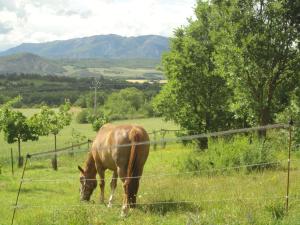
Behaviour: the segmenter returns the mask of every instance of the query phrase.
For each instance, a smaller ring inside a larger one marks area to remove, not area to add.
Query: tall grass
[[[210,172],[215,169],[217,173],[222,172],[220,173],[228,172],[226,168],[236,167],[236,170],[247,172],[258,170],[274,168],[279,165],[274,162],[278,161],[275,145],[270,137],[266,139],[250,138],[249,136],[237,135],[230,138],[211,138],[209,141],[209,147],[207,150],[203,151],[196,149],[185,156],[184,160],[179,160],[178,165],[180,171],[197,171]]]

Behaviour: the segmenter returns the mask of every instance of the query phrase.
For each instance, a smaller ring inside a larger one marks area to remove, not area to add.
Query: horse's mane
[[[94,158],[92,153],[90,152],[89,151],[87,159],[85,163],[85,171],[88,178],[94,177],[93,178],[96,176],[96,170]]]

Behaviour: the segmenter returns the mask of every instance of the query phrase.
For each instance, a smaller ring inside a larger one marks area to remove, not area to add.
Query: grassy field
[[[79,176],[76,165],[82,165],[85,158],[85,153],[80,153],[73,156],[60,154],[58,160],[59,168],[55,173],[50,167],[50,158],[30,159],[24,181],[14,224],[25,225],[36,224],[43,225],[54,224],[61,225],[114,224],[143,225],[162,224],[173,225],[190,224],[300,224],[300,174],[299,170],[300,156],[299,152],[292,152],[291,191],[290,210],[287,216],[284,207],[286,191],[286,160],[281,162],[282,165],[275,170],[265,170],[249,172],[234,170],[216,174],[210,173],[199,175],[178,170],[178,164],[184,160],[189,153],[195,151],[192,146],[184,146],[180,144],[168,144],[165,149],[159,148],[155,151],[151,150],[148,160],[146,164],[138,195],[138,204],[137,209],[131,211],[127,218],[120,218],[120,204],[124,195],[119,181],[118,184],[114,208],[108,208],[104,205],[99,204],[99,187],[92,196],[94,202],[84,203],[79,202]],[[0,176],[0,200],[1,204],[0,217],[0,225],[10,224],[12,213],[12,206],[15,200],[22,170],[17,170],[15,175],[11,176],[9,165],[5,165]],[[95,133],[91,130],[90,125],[80,125],[73,122],[70,127],[63,130],[59,138],[61,147],[70,139],[72,127],[87,137],[93,137]],[[151,131],[157,127],[173,129],[178,128],[173,124],[164,122],[159,118],[132,121],[121,121],[117,123],[137,123],[145,126],[147,130]],[[30,143],[22,149],[30,148],[33,152],[42,149],[42,144],[51,149],[52,137],[43,137],[40,142]],[[278,159],[287,159],[286,143],[281,143],[278,148]],[[109,181],[112,173],[106,173],[106,203],[110,192]],[[208,151],[213,150],[217,144],[211,144]],[[1,139],[0,146],[5,146]],[[33,114],[34,110],[25,113]]]
[[[104,68],[99,67],[83,68],[78,68],[73,66],[67,65],[69,66],[64,66],[65,71],[67,71],[63,74],[66,76],[79,76],[83,77],[90,76],[102,76],[109,77],[128,78],[132,78],[157,79],[162,79],[164,78],[162,73],[154,68],[137,68],[115,67],[108,67],[110,68],[102,67]]]

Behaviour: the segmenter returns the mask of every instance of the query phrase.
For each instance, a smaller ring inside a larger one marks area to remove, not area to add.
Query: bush
[[[99,117],[94,120],[92,124],[93,129],[94,131],[98,131],[102,126],[108,122],[108,119],[104,116],[100,117]]]
[[[226,172],[232,171],[225,168],[231,167],[229,168],[236,167],[236,170],[243,170],[247,172],[254,170],[257,170],[269,168],[273,168],[278,164],[267,164],[276,161],[275,151],[270,141],[266,141],[254,140],[250,145],[249,138],[244,136],[238,136],[240,137],[235,137],[229,140],[219,139],[209,139],[209,148],[205,151],[193,151],[182,161],[178,162],[179,170],[184,171],[203,171],[196,173],[206,173],[209,171],[213,171],[216,169],[214,173],[223,172],[228,171]],[[253,165],[251,166],[245,166],[246,165]]]
[[[89,110],[85,109],[83,110],[77,114],[76,119],[77,123],[84,124],[89,123],[88,118],[90,113]]]

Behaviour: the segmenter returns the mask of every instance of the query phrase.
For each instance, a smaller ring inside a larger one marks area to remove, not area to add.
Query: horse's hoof
[[[128,216],[128,212],[121,211],[121,215],[119,215],[123,218],[129,217]]]

